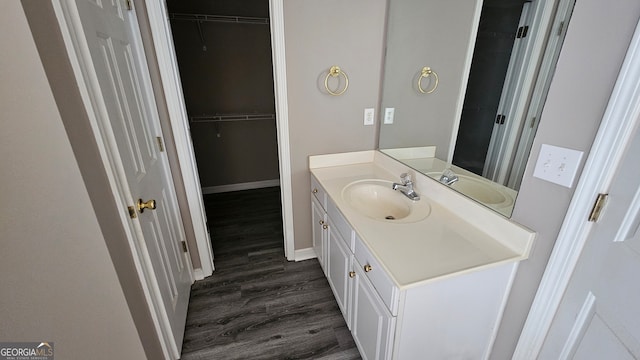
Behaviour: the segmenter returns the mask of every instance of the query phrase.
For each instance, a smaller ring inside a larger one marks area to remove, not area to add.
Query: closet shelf
[[[212,115],[190,116],[190,122],[194,123],[219,122],[251,121],[262,120],[275,120],[276,117],[275,114],[234,114],[230,115]]]
[[[248,17],[236,16],[213,15],[203,14],[172,13],[169,13],[169,20],[178,20],[200,22],[216,22],[231,23],[248,24],[269,25],[269,18]]]

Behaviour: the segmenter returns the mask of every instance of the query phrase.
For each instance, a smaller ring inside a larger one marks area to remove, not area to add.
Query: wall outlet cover
[[[394,120],[394,118],[395,108],[385,108],[385,110],[383,124],[393,124]]]
[[[364,125],[373,125],[374,123],[375,109],[373,108],[365,108],[364,113]]]
[[[572,187],[581,160],[584,152],[545,144],[543,144],[535,167],[533,176],[551,182],[570,188]]]

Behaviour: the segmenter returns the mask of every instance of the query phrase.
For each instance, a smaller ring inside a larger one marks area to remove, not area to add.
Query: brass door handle
[[[156,208],[156,203],[154,199],[146,201],[148,202],[143,202],[142,198],[141,200],[140,198],[137,203],[137,206],[140,213],[143,213],[145,208],[152,210],[155,210]]]
[[[353,271],[351,271],[350,270],[349,275],[350,278],[354,278],[356,275],[357,274]]]
[[[363,267],[365,272],[370,272],[372,269],[371,265],[368,264]]]

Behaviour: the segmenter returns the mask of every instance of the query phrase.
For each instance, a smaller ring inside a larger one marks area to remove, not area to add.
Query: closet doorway
[[[210,1],[186,1],[170,0],[167,4],[174,43],[191,133],[203,194],[207,194],[279,186],[278,149],[275,110],[274,87],[268,0],[249,0],[240,2],[232,0]]]

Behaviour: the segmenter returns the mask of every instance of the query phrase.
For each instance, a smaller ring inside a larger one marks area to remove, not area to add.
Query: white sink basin
[[[429,204],[424,199],[416,201],[411,200],[401,193],[392,189],[392,182],[390,181],[375,179],[368,179],[353,182],[344,187],[342,194],[343,199],[347,205],[357,212],[367,217],[380,221],[405,223],[410,222],[416,222],[425,218],[430,214],[431,208]]]
[[[459,180],[450,186],[452,188],[474,198],[475,199],[483,203],[492,205],[504,203],[507,199],[506,195],[498,190],[490,184],[481,180],[463,175],[459,175]]]
[[[466,195],[484,204],[494,207],[505,207],[513,204],[513,197],[505,191],[501,191],[498,185],[492,183],[486,180],[465,175],[457,175],[459,179],[458,181],[449,186],[453,189]],[[440,178],[441,172],[435,172],[427,174],[437,180]]]

